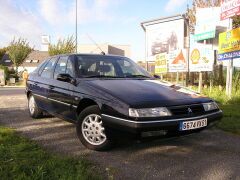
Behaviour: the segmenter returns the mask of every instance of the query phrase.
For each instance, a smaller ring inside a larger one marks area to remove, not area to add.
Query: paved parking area
[[[23,135],[35,141],[45,148],[53,152],[73,156],[82,156],[96,163],[107,174],[115,179],[207,179],[211,180],[228,179],[240,179],[240,137],[233,135],[214,129],[205,130],[199,133],[177,138],[165,138],[144,142],[129,141],[125,140],[118,143],[116,147],[110,151],[106,152],[95,152],[87,149],[81,145],[76,135],[74,125],[56,118],[47,117],[42,119],[34,120],[29,117],[27,109],[27,101],[21,90],[20,92],[9,95],[5,95],[0,89],[0,124],[14,128]]]

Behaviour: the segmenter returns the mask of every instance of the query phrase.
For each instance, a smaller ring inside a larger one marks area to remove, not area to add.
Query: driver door
[[[55,68],[53,76],[53,83],[50,88],[49,99],[51,102],[51,109],[54,114],[58,114],[63,116],[67,118],[70,118],[69,115],[72,103],[72,92],[70,91],[70,87],[73,85],[68,82],[61,81],[57,80],[57,79],[58,74],[69,73],[70,73],[68,69],[70,68],[71,64],[69,56],[60,56],[56,65]],[[73,76],[72,74],[69,75]]]

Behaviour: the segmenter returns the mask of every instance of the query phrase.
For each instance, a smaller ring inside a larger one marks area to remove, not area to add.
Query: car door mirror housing
[[[75,77],[74,79],[71,75],[63,73],[62,74],[58,74],[57,76],[57,80],[70,83],[74,85],[76,84],[76,82]]]
[[[156,74],[154,74],[153,77],[159,79],[160,79],[160,76]]]

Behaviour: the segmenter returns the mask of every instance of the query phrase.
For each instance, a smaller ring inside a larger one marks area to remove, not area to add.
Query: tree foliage
[[[190,32],[193,33],[194,33],[196,22],[196,9],[199,8],[216,7],[220,7],[221,5],[221,0],[193,0],[193,3],[192,8],[188,9],[187,13],[189,20],[190,28]],[[235,28],[240,27],[240,16],[236,16],[232,18],[233,20],[233,28]]]
[[[75,41],[73,37],[74,36],[70,36],[65,39],[61,40],[60,38],[57,43],[58,44],[50,44],[49,47],[48,51],[50,56],[61,54],[64,54],[71,53],[75,52],[76,48]]]
[[[0,61],[1,61],[6,52],[6,48],[1,48],[0,51]]]
[[[13,39],[7,49],[7,54],[8,52],[9,57],[12,61],[16,69],[16,73],[18,73],[18,68],[23,62],[26,57],[30,54],[33,49],[29,46],[29,42],[26,41],[28,40],[21,38],[16,39],[18,40],[14,39]]]

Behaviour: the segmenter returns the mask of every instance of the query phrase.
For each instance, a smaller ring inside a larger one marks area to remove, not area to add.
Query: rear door
[[[40,108],[45,110],[50,111],[50,103],[48,99],[49,93],[50,88],[53,83],[53,72],[56,62],[58,58],[57,57],[53,57],[43,66],[45,67],[40,68],[38,74],[39,75],[34,78],[34,91],[33,91],[35,98],[36,102]]]

